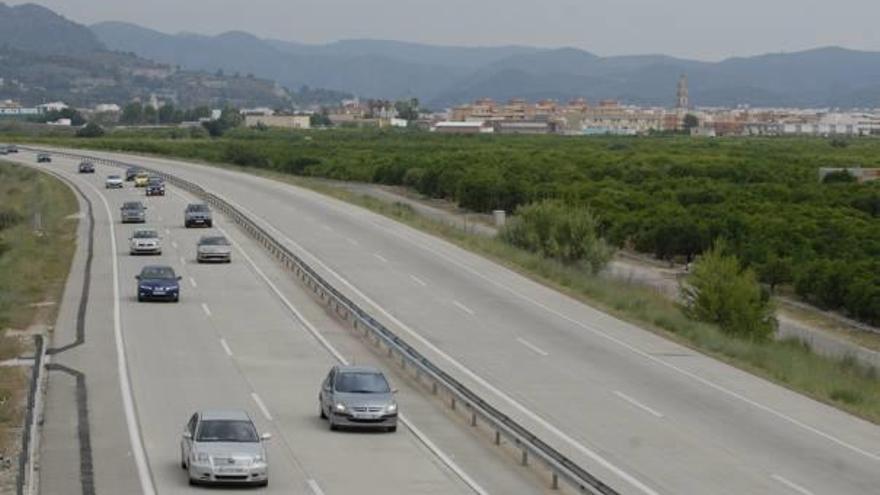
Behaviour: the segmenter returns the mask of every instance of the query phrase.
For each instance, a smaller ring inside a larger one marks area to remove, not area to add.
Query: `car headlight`
[[[265,462],[265,456],[262,454],[257,454],[259,455],[255,455],[253,459],[253,463],[257,464]]]
[[[341,403],[337,403],[334,405],[334,409],[338,412],[345,412],[346,408],[347,407],[343,404]]]
[[[390,413],[393,413],[397,411],[397,407],[398,407],[396,403],[392,403],[387,406],[386,411]]]
[[[139,288],[141,290],[151,290],[153,289],[149,286],[145,285],[140,285]]]
[[[196,460],[198,462],[207,462],[211,459],[210,458],[209,454],[204,452],[199,452],[195,454]]]

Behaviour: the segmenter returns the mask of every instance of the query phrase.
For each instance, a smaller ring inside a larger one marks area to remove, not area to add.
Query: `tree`
[[[129,125],[142,123],[143,121],[144,107],[138,102],[132,102],[124,107],[120,117],[120,123],[127,124]]]
[[[742,268],[737,257],[726,253],[726,244],[722,241],[717,241],[714,247],[705,253],[695,265],[690,276],[683,282],[681,290],[686,312],[692,317],[698,320],[718,324],[722,331],[733,336],[758,340],[771,338],[777,326],[769,296],[763,292],[754,271]]]
[[[95,138],[103,136],[105,133],[104,129],[99,125],[93,122],[90,122],[82,128],[76,132],[76,137],[87,138]]]
[[[823,179],[823,183],[829,184],[836,183],[855,183],[858,179],[846,169],[841,170],[833,171],[825,175]]]
[[[697,116],[689,113],[684,116],[683,121],[683,127],[685,131],[690,132],[691,129],[699,127],[699,120]]]
[[[215,121],[204,122],[203,125],[208,132],[213,137],[220,137],[229,130],[239,126],[245,121],[240,112],[240,111],[232,107],[227,106],[222,110],[220,118]]]
[[[399,118],[409,121],[417,120],[419,116],[419,100],[416,98],[411,98],[413,99],[397,101],[394,105]]]
[[[766,262],[759,266],[758,270],[760,275],[761,280],[769,285],[771,293],[775,293],[775,289],[779,285],[793,281],[793,263],[791,258],[778,256],[774,253],[767,258]]]
[[[327,110],[322,108],[321,112],[315,112],[310,115],[310,127],[327,127],[332,126],[332,122],[329,117]]]

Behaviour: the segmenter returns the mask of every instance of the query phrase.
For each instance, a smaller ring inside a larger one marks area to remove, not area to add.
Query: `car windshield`
[[[157,232],[153,230],[140,230],[133,233],[133,238],[140,239],[152,239],[158,237]]]
[[[119,175],[110,175],[106,178],[109,180],[117,180],[121,178]]]
[[[257,442],[259,437],[253,425],[250,421],[242,420],[207,420],[200,423],[196,440],[200,442]]]
[[[204,212],[208,211],[208,209],[207,205],[201,204],[192,204],[188,206],[188,210],[190,211],[197,212]]]
[[[141,203],[137,202],[125,202],[123,206],[124,209],[142,209],[143,207]]]
[[[200,240],[199,244],[209,246],[227,246],[230,244],[225,237],[205,237]]]
[[[160,184],[162,183],[162,179],[157,177],[152,177],[148,179],[151,184]]]
[[[371,372],[347,372],[338,374],[336,381],[336,391],[346,393],[389,393],[390,389],[388,383],[385,378],[381,373]]]
[[[141,278],[148,279],[174,279],[176,278],[174,270],[170,267],[153,266],[151,267],[146,267],[142,270],[141,274]]]

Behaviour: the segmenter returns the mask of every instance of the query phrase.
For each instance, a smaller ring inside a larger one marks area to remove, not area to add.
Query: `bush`
[[[95,123],[91,122],[76,132],[76,137],[85,138],[96,138],[104,136],[105,132],[103,128],[99,125]]]
[[[691,274],[682,285],[682,293],[686,310],[690,317],[698,320],[717,324],[726,334],[757,340],[767,339],[775,332],[776,326],[772,305],[758,282],[756,274],[750,269],[743,269],[736,256],[725,254],[726,244],[720,241],[696,263]]]
[[[580,263],[594,273],[601,270],[611,258],[612,249],[598,234],[598,220],[587,207],[572,207],[558,201],[546,200],[519,208],[514,216],[500,234],[503,240],[513,245],[565,263]]]

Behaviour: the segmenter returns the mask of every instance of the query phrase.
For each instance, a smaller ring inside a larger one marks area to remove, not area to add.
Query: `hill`
[[[704,62],[657,55],[603,57],[575,48],[545,49],[522,47],[449,47],[379,40],[349,40],[320,45],[261,39],[249,34],[236,32],[212,36],[188,34],[171,35],[129,24],[112,22],[93,25],[92,30],[104,43],[170,64],[210,71],[220,69],[247,72],[276,80],[290,87],[305,85],[327,87],[368,97],[397,98],[417,96],[434,107],[443,107],[485,96],[500,99],[512,97],[569,99],[582,96],[593,100],[611,98],[646,105],[672,105],[677,78],[684,72],[690,77],[693,102],[700,105],[733,106],[743,104],[762,106],[877,106],[880,75],[880,54],[833,47],[793,53],[729,59],[719,62]]]

